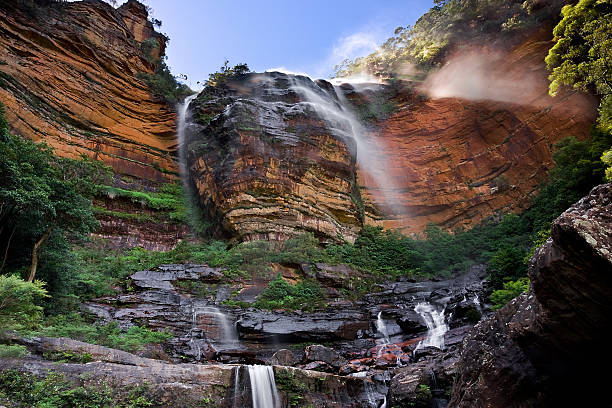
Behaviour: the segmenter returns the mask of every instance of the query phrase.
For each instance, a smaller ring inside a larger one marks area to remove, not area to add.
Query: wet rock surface
[[[489,318],[478,323],[464,341],[461,359],[450,406],[455,407],[545,407],[598,405],[609,401],[605,380],[597,376],[575,374],[600,372],[608,367],[611,361],[608,353],[601,353],[608,344],[607,332],[612,322],[612,257],[610,250],[612,239],[612,184],[605,184],[597,187],[553,222],[550,240],[535,252],[529,266],[529,275],[532,283],[529,291],[511,302]]]
[[[358,377],[366,386],[364,390],[365,407],[380,406],[387,397],[399,405],[432,398],[432,372],[439,383],[435,389],[444,401],[447,397],[450,378],[458,358],[459,345],[471,327],[457,311],[468,304],[485,312],[474,299],[483,299],[485,291],[484,268],[478,265],[450,280],[382,282],[376,291],[356,301],[342,300],[332,301],[322,309],[311,311],[271,311],[224,306],[220,294],[238,291],[230,281],[218,279],[224,271],[202,265],[166,265],[133,274],[131,280],[133,290],[83,305],[103,322],[117,321],[123,329],[135,324],[171,331],[175,337],[164,344],[156,354],[176,363],[188,361],[196,363],[217,362],[228,364],[264,364],[293,366],[297,369],[337,375],[346,378]],[[427,339],[430,328],[423,315],[415,310],[418,304],[430,304],[432,310],[442,313],[444,322],[451,328],[443,335],[444,350],[420,344]],[[299,267],[303,274],[326,282],[346,282],[347,268],[317,264]],[[206,288],[209,295],[196,297],[183,289],[194,283]],[[415,377],[408,386],[403,377]],[[344,391],[337,389],[342,400]],[[429,387],[430,393],[424,392],[424,386]],[[337,270],[337,276],[328,276]]]

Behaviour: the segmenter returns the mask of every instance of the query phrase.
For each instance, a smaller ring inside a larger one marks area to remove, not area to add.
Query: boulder
[[[272,365],[289,366],[293,366],[298,363],[298,359],[293,352],[287,349],[281,349],[274,353],[272,357],[268,360],[268,364]]]
[[[604,184],[594,188],[589,194],[567,210],[553,222],[551,230],[552,238],[536,251],[529,264],[530,290],[512,301],[490,317],[478,323],[464,341],[458,373],[452,392],[451,407],[520,407],[595,406],[609,404],[607,377],[594,374],[608,371],[612,358],[606,351],[609,341],[608,331],[612,323],[612,184]]]
[[[303,361],[305,362],[322,361],[337,369],[349,362],[346,359],[338,354],[335,350],[321,345],[310,345],[305,348],[304,353]]]

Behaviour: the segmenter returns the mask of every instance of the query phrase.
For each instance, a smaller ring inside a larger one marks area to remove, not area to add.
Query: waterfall
[[[444,349],[444,335],[448,330],[448,326],[445,321],[444,309],[437,311],[434,306],[426,302],[422,302],[417,304],[414,310],[423,318],[428,329],[426,338],[417,345],[417,350],[423,347],[432,346],[440,349]]]
[[[380,311],[377,316],[376,325],[376,327],[377,331],[383,335],[383,339],[384,343],[382,344],[388,344],[390,343],[390,339],[389,337],[387,328],[383,319],[382,318],[382,311]]]
[[[400,212],[401,205],[395,201],[391,195],[394,189],[386,167],[387,160],[381,147],[371,138],[354,113],[340,88],[330,86],[330,91],[315,84],[311,86],[304,77],[291,77],[292,89],[298,93],[318,114],[327,124],[332,132],[344,140],[352,140],[355,144],[356,149],[355,156],[360,169],[371,178],[382,194],[382,203],[395,212]]]
[[[179,165],[181,173],[181,177],[183,180],[186,178],[186,174],[185,161],[186,163],[185,150],[186,132],[189,119],[189,112],[188,108],[192,100],[196,98],[198,94],[195,94],[188,96],[184,99],[183,103],[178,106],[178,115],[177,132],[179,155]]]
[[[196,301],[192,305],[192,314],[193,328],[197,328],[197,317],[200,315],[208,315],[213,317],[215,326],[221,329],[219,333],[207,333],[207,338],[213,347],[218,350],[220,345],[224,349],[228,349],[237,347],[239,342],[235,327],[221,310],[216,307],[207,305],[199,305]]]
[[[274,377],[273,366],[254,365],[252,366],[248,366],[248,370],[251,387],[252,397],[252,408],[280,408],[280,402]]]

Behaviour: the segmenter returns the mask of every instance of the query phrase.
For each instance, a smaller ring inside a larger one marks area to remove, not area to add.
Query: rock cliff
[[[226,234],[241,239],[283,239],[304,230],[312,231],[329,241],[339,236],[350,240],[362,223],[402,229],[405,233],[419,233],[431,222],[449,228],[473,226],[499,211],[516,212],[528,206],[530,198],[553,164],[552,155],[556,143],[569,136],[587,138],[596,114],[596,100],[575,92],[567,92],[554,98],[549,96],[547,74],[542,61],[552,43],[550,29],[544,28],[511,47],[499,50],[479,49],[473,52],[482,71],[478,74],[500,88],[475,98],[459,92],[456,97],[442,97],[431,91],[431,81],[400,81],[390,84],[346,84],[335,86],[325,81],[278,73],[250,74],[203,92],[190,107],[194,123],[188,145],[191,177],[202,204]],[[343,135],[337,128],[357,126],[345,116],[352,116],[360,122],[362,137],[369,138],[378,147],[360,152],[357,137]],[[441,81],[462,82],[453,73]],[[377,167],[382,176],[374,177],[372,167]],[[439,79],[444,70],[429,77]]]
[[[84,154],[110,164],[117,173],[155,182],[176,178],[177,168],[173,156],[176,145],[175,136],[175,115],[165,102],[155,99],[145,83],[137,78],[138,73],[152,73],[154,68],[141,49],[143,42],[151,39],[155,44],[151,58],[162,55],[165,45],[165,38],[154,31],[143,5],[132,0],[117,9],[101,1],[57,2],[46,5],[42,2],[25,2],[10,0],[0,4],[0,99],[6,107],[6,115],[14,132],[36,141],[44,141],[55,149],[58,155],[74,157]]]
[[[453,384],[451,407],[545,407],[598,405],[603,402],[608,403],[607,377],[594,374],[604,372],[610,364],[610,356],[605,352],[608,341],[607,331],[612,323],[612,184],[605,184],[594,188],[591,193],[562,214],[552,225],[552,238],[536,252],[530,262],[529,271],[531,286],[529,292],[517,298],[489,318],[479,323],[464,341],[458,376]]]

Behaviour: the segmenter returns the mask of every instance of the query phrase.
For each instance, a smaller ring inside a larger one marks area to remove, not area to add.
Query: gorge
[[[606,94],[592,87],[562,87],[549,95],[551,48],[563,41],[562,22],[584,9],[602,21],[581,23],[608,33],[612,7],[604,0],[512,2],[446,0],[437,4],[410,28],[401,28],[373,54],[343,63],[333,81],[273,70],[252,73],[245,64],[225,65],[193,92],[168,70],[165,54],[168,39],[146,6],[134,0],[128,2],[11,0],[0,4],[0,275],[0,406],[13,407],[332,407],[551,407],[607,404],[605,377],[577,374],[607,368],[605,346],[612,305],[612,185],[603,182],[612,138]]]

